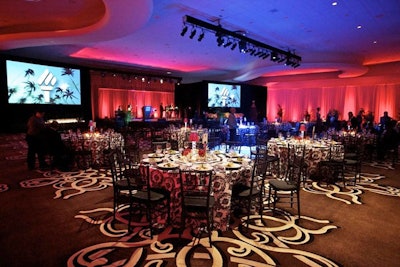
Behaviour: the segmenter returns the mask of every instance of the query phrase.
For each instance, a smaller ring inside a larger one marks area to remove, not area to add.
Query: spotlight
[[[194,39],[192,38],[194,37],[196,33],[196,29],[194,27],[194,30],[193,28],[189,37],[190,39]]]
[[[263,53],[263,51],[262,50],[258,50],[254,55],[255,56],[262,57]]]
[[[219,36],[217,39],[217,42],[218,46],[221,46],[224,42],[223,38]]]
[[[278,56],[276,52],[272,52],[271,55],[271,59],[274,63],[275,62],[278,60]]]
[[[204,38],[204,32],[203,32],[199,35],[198,40],[199,42],[203,40],[202,39]]]
[[[222,46],[224,44],[224,40],[223,36],[224,38],[223,34],[219,33],[221,32],[216,32],[215,36],[217,37],[217,44],[218,46]]]
[[[225,48],[231,45],[232,45],[232,41],[228,40],[228,42],[224,44],[224,46]]]
[[[264,53],[262,57],[262,59],[264,59],[268,58],[269,54],[268,53]]]
[[[281,62],[285,61],[285,58],[284,57],[280,57],[280,59],[279,57],[277,62],[281,63]]]
[[[241,40],[239,42],[239,51],[242,53],[246,53],[247,47],[247,45],[245,41]]]
[[[183,29],[182,28],[181,36],[184,36],[186,33],[188,29],[187,25],[186,27],[185,25]]]

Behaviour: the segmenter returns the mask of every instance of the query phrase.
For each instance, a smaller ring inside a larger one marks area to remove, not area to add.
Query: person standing
[[[162,102],[160,103],[159,112],[159,118],[164,118],[164,107]]]
[[[250,121],[256,124],[257,122],[258,124],[258,113],[257,108],[255,102],[255,100],[252,100],[252,103],[250,109]]]
[[[390,124],[392,120],[392,118],[388,115],[388,111],[384,111],[384,113],[382,117],[380,117],[381,130],[382,129],[387,129]]]
[[[230,133],[229,140],[231,141],[235,141],[236,133],[237,123],[235,114],[236,110],[237,109],[233,108],[234,107],[230,108],[229,116],[228,117],[227,124],[229,128],[229,135]]]
[[[42,141],[42,137],[43,131],[45,127],[44,116],[45,113],[42,111],[36,111],[29,119],[27,123],[27,129],[26,140],[28,145],[27,160],[28,169],[32,171],[35,167],[36,157],[36,153],[38,158],[40,168],[45,168],[48,166],[45,160],[45,153]]]

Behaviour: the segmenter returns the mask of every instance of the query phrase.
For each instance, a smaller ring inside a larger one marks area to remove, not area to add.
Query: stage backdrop
[[[174,104],[175,88],[175,83],[170,79],[162,82],[158,79],[153,78],[151,79],[141,76],[92,70],[90,73],[91,81],[91,98],[93,102],[92,109],[93,119],[114,118],[115,112],[119,106],[126,112],[128,105],[131,105],[133,118],[142,118],[142,106],[151,106],[155,109],[154,116],[158,119],[159,115],[160,104],[162,103],[164,107],[168,105]]]
[[[108,88],[99,88],[98,95],[99,118],[113,118],[116,111],[119,105],[125,111],[127,110],[127,106],[131,104],[132,110],[132,118],[143,118],[142,109],[143,106],[152,106],[155,110],[154,114],[155,118],[160,118],[159,107],[160,103],[163,103],[164,108],[168,104],[174,103],[174,92],[143,91]]]

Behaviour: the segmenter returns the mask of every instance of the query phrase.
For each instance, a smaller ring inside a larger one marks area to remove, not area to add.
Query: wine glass
[[[189,142],[185,141],[184,144],[184,149],[188,149],[189,147]]]
[[[169,142],[166,143],[166,149],[168,153],[171,149],[171,143]]]

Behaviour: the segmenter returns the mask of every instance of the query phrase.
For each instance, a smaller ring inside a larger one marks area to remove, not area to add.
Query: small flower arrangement
[[[191,153],[191,149],[189,148],[187,148],[183,150],[182,153],[183,156],[187,156]]]
[[[206,153],[206,150],[204,149],[199,149],[198,151],[198,155],[201,157],[205,157]]]

